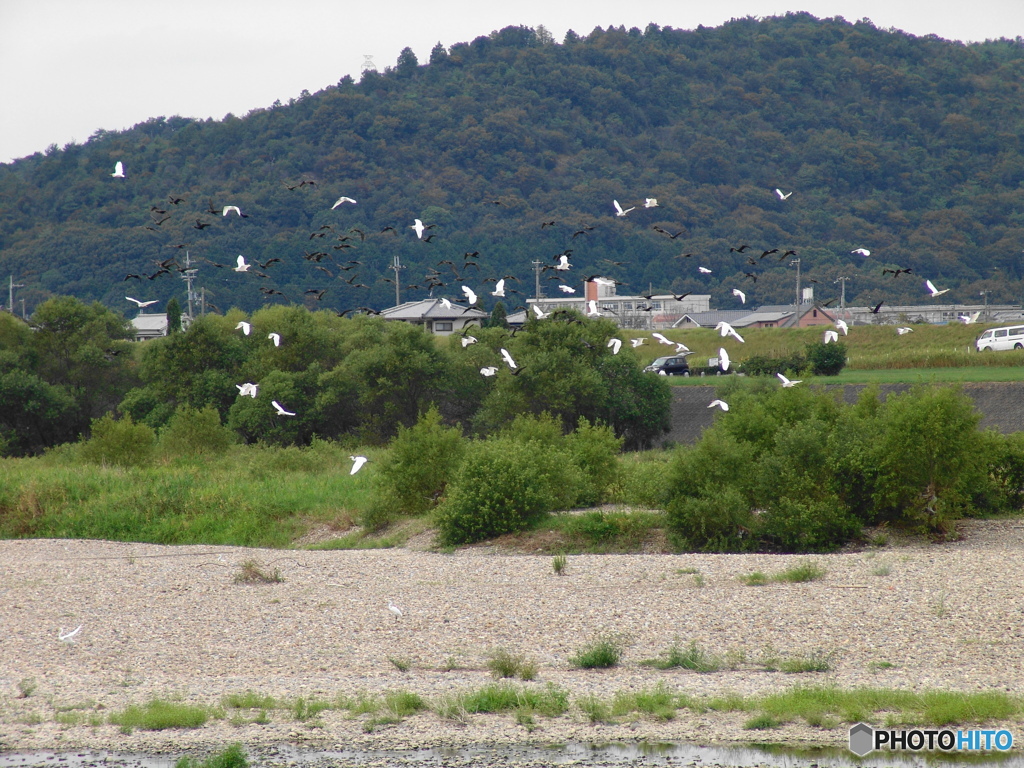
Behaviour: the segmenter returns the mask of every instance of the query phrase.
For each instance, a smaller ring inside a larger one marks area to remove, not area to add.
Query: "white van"
[[[990,329],[984,332],[976,341],[976,347],[979,352],[995,350],[1024,349],[1024,325]]]

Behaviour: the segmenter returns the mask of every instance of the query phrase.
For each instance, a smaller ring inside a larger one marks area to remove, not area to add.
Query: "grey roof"
[[[526,311],[518,311],[508,314],[506,317],[506,322],[511,325],[521,325],[525,324],[527,317]]]
[[[758,310],[730,323],[736,327],[746,327],[761,322],[778,322],[793,315],[792,310],[785,312],[768,311]]]
[[[139,313],[136,317],[132,318],[131,322],[137,333],[144,332],[164,334],[168,328],[168,321],[166,313]]]
[[[732,324],[736,321],[747,316],[752,313],[746,310],[713,310],[705,312],[684,313],[679,322],[688,320],[702,327],[713,327],[723,321]]]
[[[426,299],[421,301],[408,302],[382,310],[379,314],[387,319],[404,320],[452,320],[466,318],[478,319],[488,317],[489,313],[476,308],[468,308],[453,303],[452,309],[445,308],[440,299]]]

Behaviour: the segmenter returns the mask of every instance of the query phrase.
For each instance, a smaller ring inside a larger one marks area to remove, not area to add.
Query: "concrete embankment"
[[[1024,430],[1024,381],[1018,382],[979,382],[962,384],[963,392],[973,400],[976,409],[982,416],[981,429],[992,429],[1005,434]],[[674,386],[671,415],[672,430],[662,439],[679,444],[694,444],[699,438],[703,431],[713,423],[717,409],[708,409],[708,404],[716,398],[715,385],[702,386]],[[845,402],[854,402],[867,385],[835,385],[842,388]],[[885,384],[880,387],[883,398],[892,393],[904,392],[910,388],[911,384]]]

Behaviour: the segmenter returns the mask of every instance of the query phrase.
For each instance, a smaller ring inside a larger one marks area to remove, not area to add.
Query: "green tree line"
[[[185,331],[133,345],[128,324],[119,315],[97,303],[86,305],[69,296],[46,300],[33,315],[31,326],[7,313],[0,313],[0,454],[26,455],[88,436],[96,422],[120,420],[155,431],[165,429],[178,411],[210,411],[242,441],[275,445],[307,445],[315,439],[382,445],[402,428],[415,425],[423,412],[435,407],[448,426],[457,426],[470,436],[496,433],[519,414],[547,414],[570,432],[582,418],[608,426],[629,448],[647,447],[668,428],[670,392],[664,380],[645,374],[631,349],[614,355],[606,343],[618,330],[612,322],[566,313],[542,320],[532,319],[516,334],[500,327],[474,329],[474,343],[463,345],[463,336],[435,337],[416,326],[364,316],[350,318],[298,306],[270,305],[248,316],[239,310],[199,318]],[[247,383],[258,385],[255,398],[241,393],[240,387]],[[504,348],[518,365],[515,371],[502,360]],[[295,416],[277,415],[274,400]],[[480,369],[495,366],[498,374],[486,378]],[[249,335],[237,326],[249,322]],[[279,335],[279,347],[268,337]]]

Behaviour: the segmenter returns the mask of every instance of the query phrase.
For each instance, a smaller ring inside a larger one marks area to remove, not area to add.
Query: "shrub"
[[[146,425],[134,423],[129,416],[117,421],[108,414],[92,423],[91,437],[81,446],[81,457],[86,461],[98,464],[107,464],[125,467],[148,465],[152,458],[156,441],[156,435],[153,429]]]
[[[873,458],[877,468],[876,487],[873,500],[879,514],[892,519],[902,518],[934,531],[945,531],[954,519],[974,509],[970,502],[972,488],[986,485],[988,481],[987,459],[977,427],[980,418],[969,399],[952,387],[916,388],[904,394],[890,396],[878,411],[882,434],[875,444]]]
[[[498,535],[524,530],[553,508],[553,496],[539,468],[534,462],[527,446],[510,440],[496,439],[481,442],[465,460],[457,476],[450,496],[437,510],[437,522],[442,543],[454,545],[474,542]]]
[[[220,753],[213,755],[205,760],[201,761],[195,758],[184,756],[175,763],[175,768],[248,768],[250,764],[240,743],[235,743]]]
[[[440,413],[432,406],[413,427],[400,427],[385,456],[378,465],[375,480],[377,492],[375,501],[362,523],[372,529],[379,529],[396,515],[407,514],[417,515],[427,512],[442,499],[448,486],[456,475],[466,450],[466,443],[458,427],[449,428],[442,425]]]
[[[663,509],[669,500],[669,463],[666,452],[649,452],[644,454],[633,454],[620,457],[619,462],[617,484],[610,492],[611,500],[625,504],[653,509]]]
[[[750,357],[742,363],[742,372],[752,376],[774,376],[778,373],[787,373],[798,374],[806,368],[808,360],[802,355],[798,353],[789,356],[775,357],[761,355]]]
[[[235,441],[235,434],[221,423],[220,415],[214,407],[208,406],[200,410],[187,406],[179,406],[165,428],[160,432],[159,447],[162,453],[167,456],[188,456],[219,455],[225,453]]]
[[[847,353],[847,346],[841,342],[835,342],[828,344],[821,342],[813,342],[807,345],[805,352],[809,368],[814,375],[827,376],[834,376],[841,372],[846,365]]]
[[[668,505],[667,514],[668,526],[676,546],[682,550],[712,552],[739,552],[751,549],[755,544],[750,535],[752,516],[749,505],[740,493],[733,488],[725,487],[718,495],[690,497],[686,496],[677,497]]]
[[[489,653],[486,665],[493,676],[497,679],[519,677],[524,680],[531,680],[536,677],[537,667],[536,662],[528,658],[523,654],[513,653],[503,648],[498,648]]]
[[[834,550],[857,535],[861,528],[861,523],[843,507],[837,498],[827,498],[821,501],[815,500],[798,501],[787,498],[778,498],[762,514],[757,516],[753,528],[762,548],[791,553],[800,552],[818,552]]]
[[[567,437],[569,456],[582,471],[584,478],[576,504],[588,506],[600,503],[606,499],[608,489],[616,482],[618,474],[618,465],[617,456],[621,449],[623,440],[615,437],[613,430],[606,425],[592,424],[582,416],[575,431]]]
[[[110,723],[120,726],[122,732],[129,733],[136,728],[147,730],[160,730],[174,728],[198,728],[205,724],[210,716],[206,707],[189,705],[157,699],[153,699],[144,706],[132,705],[120,712],[112,713],[109,717]]]
[[[618,665],[622,655],[622,644],[619,639],[608,636],[603,636],[597,638],[582,648],[568,660],[573,667],[584,669],[610,668]]]

